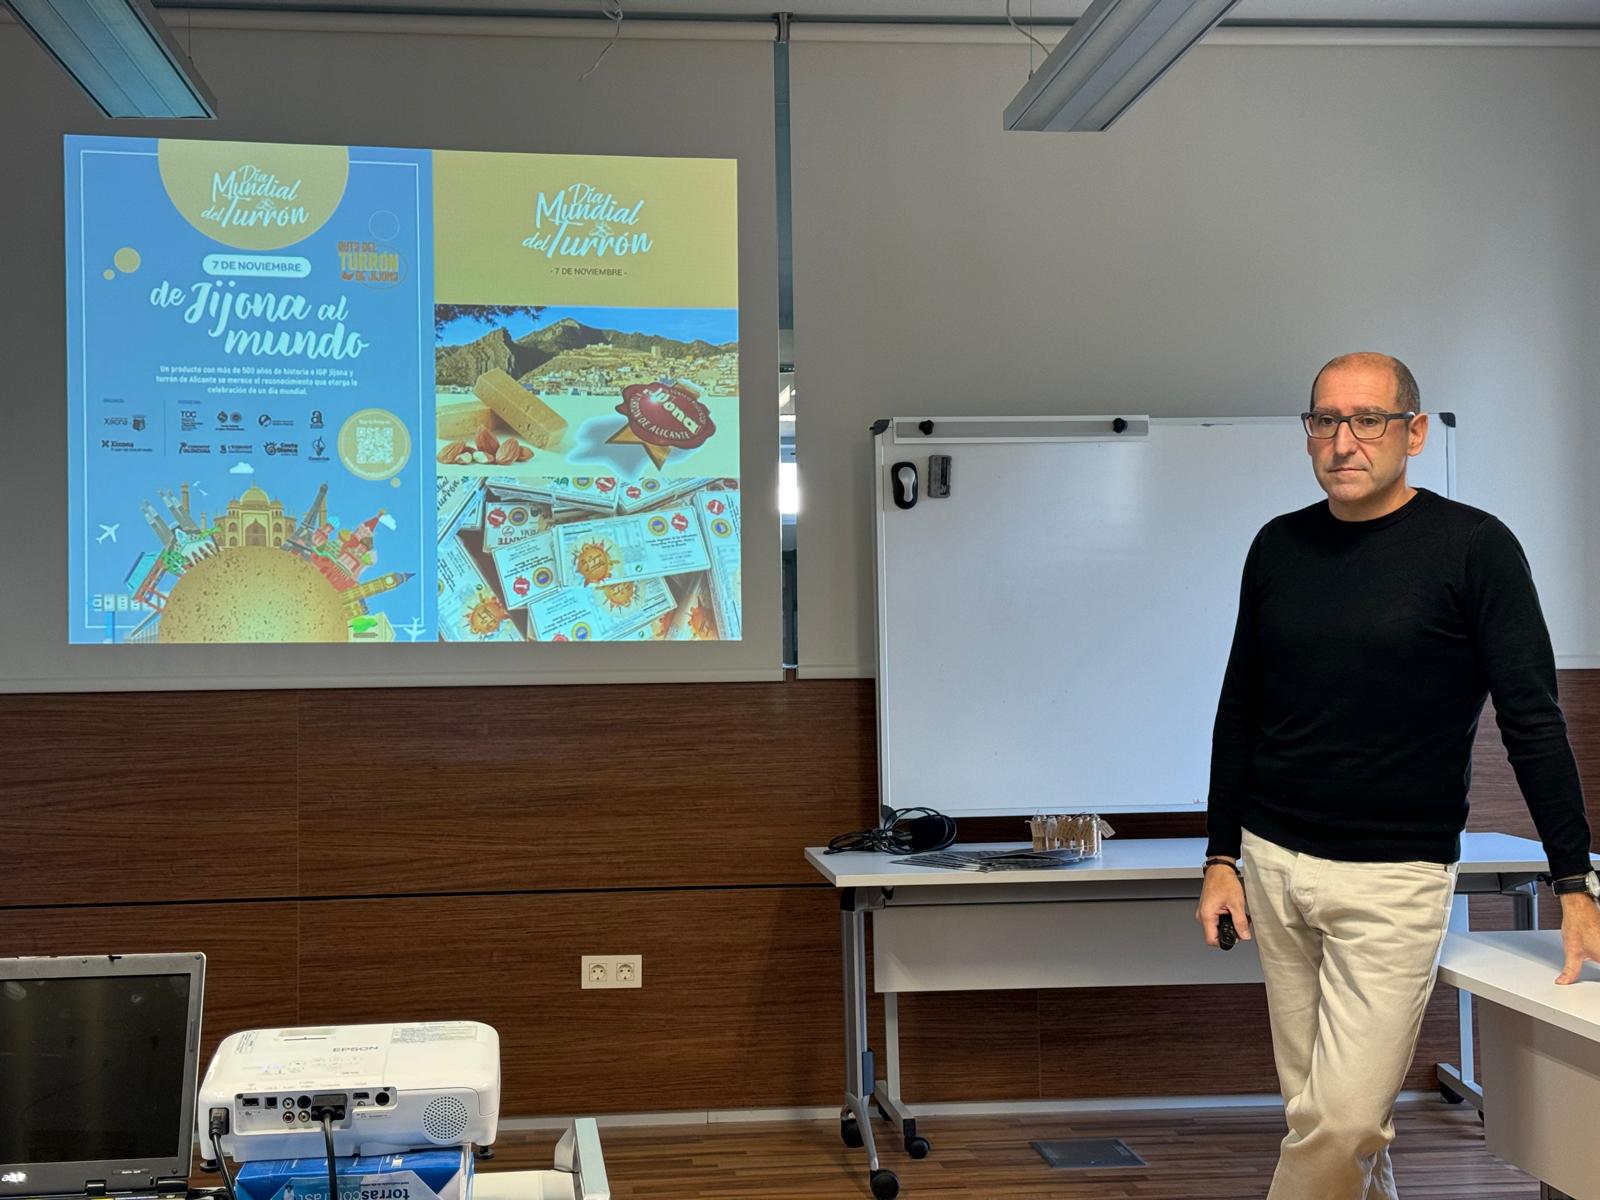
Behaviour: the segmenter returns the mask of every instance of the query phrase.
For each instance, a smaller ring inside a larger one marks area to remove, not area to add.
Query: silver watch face
[[[1600,874],[1594,871],[1590,871],[1585,878],[1585,886],[1589,895],[1597,900],[1600,900]]]

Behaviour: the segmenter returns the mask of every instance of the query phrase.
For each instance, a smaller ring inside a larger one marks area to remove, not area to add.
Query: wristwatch
[[[1551,881],[1552,890],[1557,895],[1586,893],[1600,903],[1600,877],[1594,870],[1584,874],[1555,879]]]

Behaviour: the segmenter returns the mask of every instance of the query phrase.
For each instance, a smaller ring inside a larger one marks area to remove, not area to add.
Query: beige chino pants
[[[1265,976],[1274,1054],[1289,1127],[1267,1200],[1397,1200],[1388,1146],[1394,1138],[1393,1108],[1413,1058],[1451,908],[1457,867],[1425,862],[1342,862],[1291,851],[1244,831],[1242,869],[1251,927]]]

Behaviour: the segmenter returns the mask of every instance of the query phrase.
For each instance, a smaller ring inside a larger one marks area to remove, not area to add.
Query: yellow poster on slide
[[[435,151],[433,158],[436,281],[435,298],[439,304],[572,305],[734,309],[737,304],[737,180],[734,160],[554,155]]]

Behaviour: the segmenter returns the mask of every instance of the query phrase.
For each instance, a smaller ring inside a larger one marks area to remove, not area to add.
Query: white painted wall
[[[1562,664],[1600,666],[1600,614],[1590,596],[1600,563],[1597,386],[1600,371],[1600,48],[1565,48],[1202,44],[1106,135],[1004,134],[1000,113],[1027,76],[1027,45],[918,43],[800,41],[791,48],[798,462],[806,500],[799,518],[799,651],[803,676],[868,675],[873,669],[868,423],[885,416],[1136,412],[1162,416],[1297,413],[1317,367],[1338,352],[1370,348],[1398,354],[1417,373],[1426,407],[1460,414],[1458,496],[1502,515],[1526,545]]]

